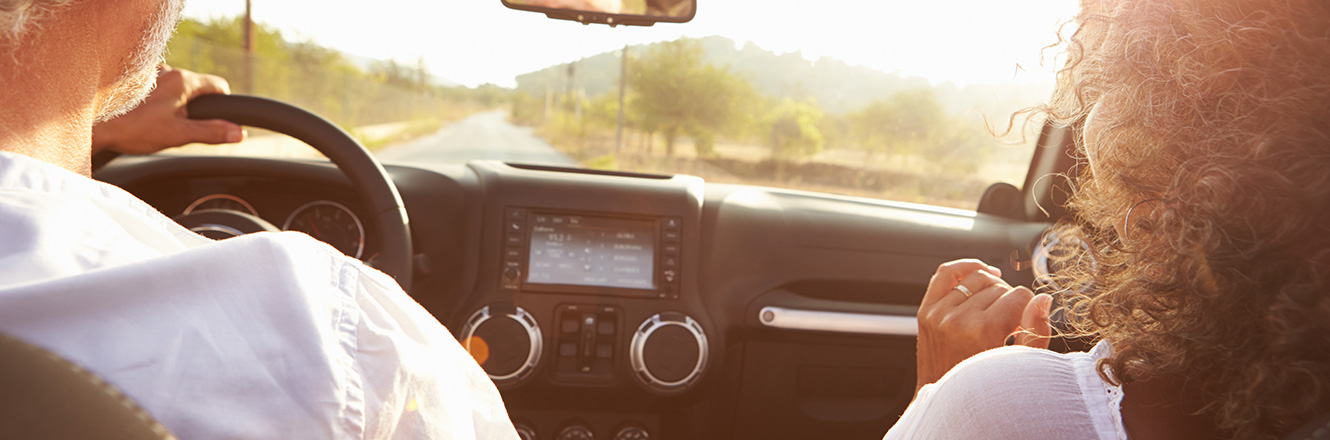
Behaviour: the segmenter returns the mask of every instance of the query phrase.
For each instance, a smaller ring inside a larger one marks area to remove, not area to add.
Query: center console
[[[678,299],[682,220],[678,217],[633,216],[619,213],[554,211],[531,207],[505,206],[503,270],[500,280],[501,288],[519,291],[609,295]]]
[[[617,438],[623,433],[650,438],[669,425],[662,422],[673,399],[686,399],[690,392],[706,384],[705,378],[719,358],[708,339],[718,336],[700,302],[696,275],[701,207],[701,179],[687,176],[657,176],[504,164],[499,162],[473,162],[468,165],[484,190],[479,274],[458,337],[502,391],[521,432],[539,438]],[[597,407],[601,396],[640,395],[641,406],[617,408]],[[597,414],[598,419],[587,419],[579,414]]]

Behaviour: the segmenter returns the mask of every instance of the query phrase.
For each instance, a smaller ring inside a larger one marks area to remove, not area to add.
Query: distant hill
[[[840,113],[857,110],[876,100],[884,99],[903,90],[932,87],[941,103],[952,113],[978,116],[982,111],[990,117],[1004,120],[1012,108],[1033,105],[1047,98],[1052,90],[1052,84],[1016,85],[1010,84],[957,86],[951,83],[933,84],[924,78],[884,72],[867,67],[850,65],[839,59],[826,57],[810,62],[799,53],[776,54],[749,42],[738,48],[733,40],[718,35],[699,39],[710,63],[726,67],[750,80],[757,90],[770,96],[800,100],[813,99],[828,113]],[[612,51],[581,59],[575,64],[575,82],[590,96],[617,92],[620,67],[620,51]],[[558,92],[568,89],[568,63],[517,76],[517,90],[542,97],[548,88]],[[645,54],[651,45],[630,46],[635,54]]]

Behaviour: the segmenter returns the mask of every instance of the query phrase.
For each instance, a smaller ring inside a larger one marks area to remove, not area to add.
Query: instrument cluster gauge
[[[219,193],[205,196],[194,201],[182,212],[182,215],[190,214],[190,212],[214,209],[219,209],[243,212],[257,217],[258,213],[249,203],[238,197],[232,195]]]
[[[347,255],[356,258],[360,258],[364,249],[365,230],[361,221],[348,207],[335,202],[321,200],[308,203],[298,208],[289,215],[282,226],[282,230],[302,232],[330,245]]]

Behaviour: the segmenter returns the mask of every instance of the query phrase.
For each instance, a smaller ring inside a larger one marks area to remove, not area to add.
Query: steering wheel
[[[306,143],[324,155],[346,175],[371,213],[375,230],[381,241],[379,257],[375,261],[375,267],[393,277],[404,290],[410,290],[413,266],[412,240],[407,212],[398,190],[382,165],[365,147],[338,126],[319,116],[292,105],[261,97],[237,95],[205,95],[196,98],[187,104],[188,116],[193,119],[220,119],[285,134]],[[117,155],[104,152],[93,158],[93,167],[99,167]],[[255,229],[236,226],[237,230],[250,231]]]

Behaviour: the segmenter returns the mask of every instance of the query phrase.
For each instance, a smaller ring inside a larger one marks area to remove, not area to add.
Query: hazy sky
[[[722,35],[778,52],[801,51],[808,60],[829,55],[859,65],[964,84],[1044,81],[1051,78],[1051,59],[1040,66],[1041,48],[1056,41],[1057,26],[1075,14],[1076,0],[699,0],[697,16],[691,23],[618,28],[547,19],[543,14],[509,10],[497,0],[252,0],[255,20],[280,28],[289,38],[310,39],[355,55],[412,61],[422,56],[432,73],[471,87],[485,82],[514,87],[516,75],[634,44],[671,40],[681,36],[698,37]],[[185,16],[202,18],[243,13],[245,0],[186,0]],[[1017,74],[1018,63],[1029,72]]]

